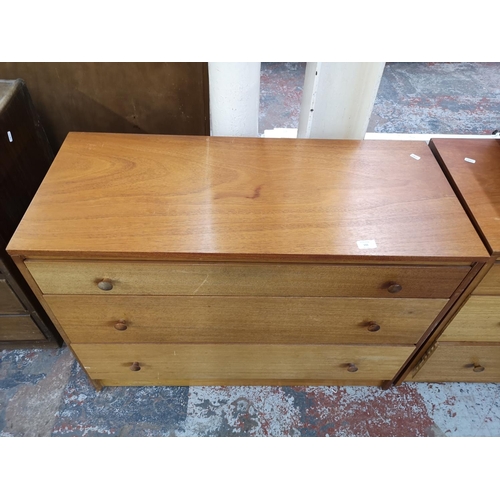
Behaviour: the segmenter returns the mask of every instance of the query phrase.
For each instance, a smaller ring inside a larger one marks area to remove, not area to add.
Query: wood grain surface
[[[197,378],[182,379],[169,377],[170,378],[152,378],[149,384],[145,381],[131,378],[125,379],[119,375],[115,378],[89,379],[92,384],[100,389],[106,386],[136,386],[153,385],[172,386],[176,387],[181,386],[285,386],[373,386],[382,387],[386,381],[373,379],[358,379],[353,377],[347,381],[344,379],[335,379],[331,377],[325,378],[304,379],[282,378],[255,378],[251,379],[247,378],[232,378],[231,380],[218,378],[203,379]]]
[[[21,78],[26,82],[47,131],[53,149],[56,153],[70,131],[97,131],[101,132],[206,135],[210,135],[209,112],[208,62],[0,62],[0,78]]]
[[[499,173],[500,157],[500,140],[448,139],[432,139],[430,145],[436,155],[458,194],[489,249],[494,255],[500,255],[500,177]],[[475,162],[469,163],[466,158]]]
[[[318,296],[400,298],[449,298],[469,271],[471,267],[461,266],[374,266],[295,264],[247,264],[225,263],[194,264],[159,262],[61,261],[26,260],[25,264],[44,294],[143,295],[193,295]],[[97,286],[101,280],[108,280],[113,287],[105,292]],[[390,287],[399,286],[402,290],[396,291]]]
[[[209,260],[213,255],[227,259],[278,256],[282,259],[349,258],[412,260],[425,258],[442,261],[486,258],[488,254],[426,144],[419,141],[356,141],[132,135],[85,133],[70,133],[9,246],[9,253],[21,255],[107,256],[158,259],[183,256],[188,260]]]
[[[232,384],[237,380],[245,384],[258,384],[265,380],[281,385],[287,380],[307,384],[311,381],[341,380],[345,381],[368,380],[378,381],[391,378],[412,351],[412,347],[372,346],[315,346],[247,345],[243,346],[224,345],[128,344],[114,345],[73,344],[73,348],[92,378],[103,381],[107,379],[126,385],[168,385],[175,384],[191,385],[195,382],[201,385]],[[130,366],[137,361],[142,368],[138,371],[131,371]],[[358,369],[355,373],[348,371],[349,364],[355,364]]]
[[[474,296],[470,297],[466,303],[447,327],[440,338],[440,340],[449,341],[500,342],[500,296]]]
[[[425,354],[436,342],[448,324],[455,316],[467,300],[474,289],[481,281],[493,264],[494,260],[490,258],[490,263],[483,263],[479,262],[473,265],[470,273],[464,279],[441,312],[435,319],[427,331],[418,343],[414,352],[398,373],[392,383],[399,385],[403,382],[409,373],[418,365]],[[387,383],[382,386],[387,389],[391,385]]]
[[[27,312],[23,306],[15,295],[12,290],[4,279],[0,279],[0,314],[13,314]]]
[[[405,381],[444,382],[500,382],[500,346],[490,346],[455,344],[444,342],[440,342],[436,350],[414,377],[410,374]],[[474,365],[478,365],[483,367],[484,371],[474,372]]]
[[[500,295],[500,263],[498,263],[493,265],[486,275],[474,291],[473,294],[478,295]]]
[[[107,296],[44,296],[72,343],[125,342],[224,343],[359,343],[380,344],[388,343],[415,344],[446,303],[446,299],[366,299],[350,298],[202,297]],[[115,327],[122,320],[127,326],[126,331],[119,331]],[[375,331],[368,330],[372,321],[381,328]]]
[[[0,316],[0,341],[17,341],[40,340],[46,340],[44,336],[29,315],[14,315],[10,316]]]

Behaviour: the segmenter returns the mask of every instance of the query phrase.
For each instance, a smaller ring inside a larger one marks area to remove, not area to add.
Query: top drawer
[[[152,262],[82,261],[58,261],[26,260],[26,265],[44,294],[61,294],[185,295],[288,296],[329,296],[389,298],[394,297],[417,298],[449,298],[471,268],[464,266],[378,266],[286,264],[186,263]]]
[[[474,291],[473,294],[478,295],[500,295],[500,263],[495,263]]]

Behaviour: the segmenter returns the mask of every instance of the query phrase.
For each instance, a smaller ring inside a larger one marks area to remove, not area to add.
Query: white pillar
[[[209,80],[210,120],[211,136],[235,136],[258,137],[258,124],[260,89],[260,62],[256,63],[209,63]]]
[[[298,132],[298,138],[353,139],[363,139],[366,132],[381,79],[385,63],[307,63]]]

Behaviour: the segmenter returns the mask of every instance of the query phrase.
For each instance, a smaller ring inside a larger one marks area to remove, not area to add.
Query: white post
[[[307,63],[298,132],[298,138],[353,139],[363,139],[366,132],[381,79],[385,63]]]
[[[209,87],[211,136],[235,136],[258,137],[258,124],[260,89],[260,62],[254,63],[209,63]]]

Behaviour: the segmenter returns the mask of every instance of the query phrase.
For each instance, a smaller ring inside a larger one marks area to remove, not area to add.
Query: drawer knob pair
[[[388,287],[387,289],[389,293],[397,293],[401,291],[402,290],[402,286],[400,284],[393,282],[391,282]]]
[[[104,291],[109,291],[113,289],[113,285],[111,281],[107,279],[104,279],[97,283],[98,288]]]

